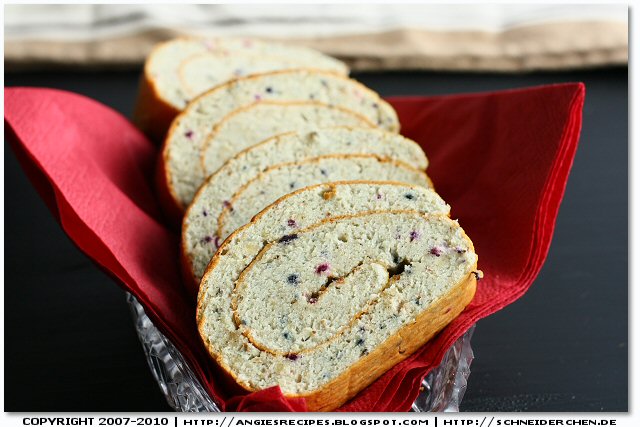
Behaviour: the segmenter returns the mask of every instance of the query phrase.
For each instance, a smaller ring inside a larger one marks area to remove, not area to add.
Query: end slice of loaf
[[[170,125],[171,121],[193,98],[207,90],[236,78],[257,73],[294,68],[312,68],[347,75],[349,70],[344,63],[312,49],[249,38],[212,38],[204,39],[183,37],[158,44],[147,57],[140,85],[137,103],[134,115],[134,122],[154,140],[161,141]]]
[[[374,155],[362,154],[352,154],[350,155],[327,155],[299,162],[280,164],[266,170],[243,186],[225,206],[218,219],[218,237],[224,238],[241,226],[247,223],[254,215],[279,198],[288,193],[300,188],[320,183],[348,180],[373,180],[402,182],[429,187],[433,187],[425,172],[398,161],[380,158]],[[326,216],[330,216],[331,212],[326,212]]]
[[[266,169],[282,163],[298,162],[321,156],[335,154],[372,154],[385,158],[397,160],[422,170],[427,167],[428,161],[422,149],[414,142],[397,134],[377,129],[337,127],[323,129],[306,133],[289,133],[277,136],[243,151],[230,160],[203,184],[186,213],[182,224],[182,253],[185,260],[185,273],[197,286],[207,264],[217,249],[216,240],[218,236],[217,227],[218,218],[224,207],[242,187]],[[218,238],[218,244],[225,240]],[[226,237],[223,233],[220,237]]]
[[[331,106],[316,102],[289,102],[263,101],[235,111],[217,124],[207,138],[201,153],[201,162],[206,176],[215,172],[229,159],[241,151],[279,134],[295,131],[306,132],[325,127],[343,126],[372,128],[376,126],[364,116],[344,108]]]
[[[256,75],[238,79],[212,89],[194,100],[174,121],[165,141],[162,153],[158,186],[160,191],[173,203],[165,208],[169,213],[183,212],[191,201],[199,185],[204,181],[205,173],[200,162],[200,153],[212,128],[232,112],[261,100],[272,100],[288,102],[305,101],[311,100],[342,108],[348,109],[364,116],[379,127],[395,132],[399,131],[399,124],[395,110],[374,92],[354,80],[328,72],[309,70],[291,70]]]
[[[247,390],[254,391],[278,385],[288,397],[304,397],[310,410],[327,411],[339,407],[393,366],[406,358],[455,318],[471,300],[475,291],[477,258],[471,242],[457,223],[441,213],[426,214],[414,211],[396,210],[368,212],[325,219],[304,228],[277,238],[280,222],[268,212],[279,204],[290,204],[296,197],[290,195],[261,213],[249,224],[238,230],[227,239],[211,262],[202,280],[198,301],[198,327],[203,341],[213,358]],[[352,204],[357,210],[358,200],[352,200]]]

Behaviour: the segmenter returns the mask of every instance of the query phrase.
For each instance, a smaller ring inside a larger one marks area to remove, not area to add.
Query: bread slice
[[[475,292],[477,260],[472,244],[459,225],[441,212],[429,214],[410,210],[386,210],[333,217],[281,236],[281,222],[271,213],[278,205],[287,204],[285,212],[295,210],[296,195],[290,195],[271,206],[227,239],[211,261],[202,280],[198,300],[197,318],[200,334],[212,357],[246,390],[255,391],[278,385],[287,397],[305,397],[309,410],[326,411],[337,409],[393,366],[409,356],[457,316],[471,300]],[[427,211],[430,207],[419,197],[414,204]],[[361,199],[345,199],[356,209]]]
[[[248,38],[210,38],[206,39],[185,37],[171,40],[157,45],[148,56],[145,65],[134,115],[134,122],[155,141],[162,141],[173,118],[186,107],[189,101],[207,90],[236,78],[257,73],[294,68],[311,68],[329,71],[343,75],[348,75],[348,69],[344,63],[311,49]]]
[[[218,237],[224,238],[241,226],[249,222],[254,215],[279,198],[288,193],[300,188],[320,183],[327,182],[349,180],[374,180],[403,182],[432,188],[431,182],[424,172],[398,161],[380,158],[374,155],[364,154],[351,154],[349,155],[329,155],[298,162],[280,164],[266,170],[243,186],[224,207],[218,219]]]
[[[218,218],[226,202],[232,199],[237,191],[264,170],[281,163],[297,162],[320,156],[334,154],[374,154],[380,157],[398,160],[421,170],[426,169],[428,162],[424,152],[415,142],[396,134],[376,129],[336,127],[323,129],[306,133],[290,133],[279,135],[243,151],[230,160],[220,169],[208,178],[196,195],[183,219],[181,248],[184,261],[185,274],[189,282],[199,283],[205,268],[225,235],[218,237],[217,226]]]
[[[282,133],[294,131],[306,132],[325,127],[336,126],[364,127],[371,128],[376,127],[366,117],[347,109],[311,101],[293,102],[263,101],[235,111],[215,126],[206,141],[201,153],[202,166],[207,176],[218,170],[227,160],[243,150],[269,138]]]
[[[192,99],[212,88],[229,80],[250,75],[287,69],[310,68],[329,71],[343,75],[348,75],[349,71],[346,65],[342,62],[312,49],[276,43],[269,43],[257,40],[250,42],[250,49],[244,45],[250,40],[245,39],[240,49],[234,51],[222,50],[216,50],[190,56],[180,63],[178,70],[178,76],[181,87],[188,99]]]
[[[194,100],[174,121],[165,141],[159,166],[158,183],[161,198],[172,202],[165,207],[171,217],[181,218],[184,211],[192,199],[199,185],[204,181],[205,175],[200,162],[200,152],[214,126],[219,123],[229,114],[260,100],[293,101],[316,101],[351,110],[364,116],[381,128],[396,132],[400,129],[396,113],[390,105],[382,100],[377,94],[354,80],[333,73],[311,70],[289,70],[262,74],[238,79],[212,89]]]

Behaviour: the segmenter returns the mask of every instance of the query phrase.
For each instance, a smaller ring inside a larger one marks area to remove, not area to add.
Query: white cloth
[[[150,5],[146,4],[126,5],[5,5],[5,39],[10,40],[22,39],[91,40],[128,35],[154,29],[169,29],[191,34],[224,36],[237,35],[249,35],[273,38],[313,38],[384,32],[406,28],[442,31],[477,31],[498,32],[518,27],[551,22],[613,21],[627,24],[628,8],[624,4],[612,5],[549,4],[529,5],[505,4],[483,5],[384,4],[300,5],[237,4],[233,5]]]
[[[501,5],[365,4],[301,5],[297,4],[169,5],[81,5],[5,5],[5,67],[9,70],[57,66],[78,67],[139,66],[155,43],[179,35],[215,36],[253,36],[309,46],[344,60],[354,70],[411,69],[517,71],[543,69],[556,69],[628,64],[628,8],[624,5],[581,5],[577,4]]]

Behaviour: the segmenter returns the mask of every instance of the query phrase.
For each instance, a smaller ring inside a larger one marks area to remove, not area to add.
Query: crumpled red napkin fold
[[[454,322],[408,359],[400,363],[342,407],[343,411],[407,411],[418,394],[422,378],[440,362],[447,349],[475,322],[511,303],[525,293],[542,267],[552,239],[555,220],[578,143],[585,90],[583,84],[563,84],[499,92],[438,97],[389,98],[398,112],[404,135],[420,143],[430,159],[429,175],[474,243],[485,278],[479,282],[475,299]],[[65,230],[78,247],[142,303],[149,317],[180,351],[214,400],[226,411],[299,411],[307,409],[303,399],[285,399],[277,387],[251,394],[244,393],[208,358],[196,331],[194,305],[181,285],[178,258],[179,237],[165,225],[154,195],[152,179],[157,150],[126,118],[98,102],[79,95],[52,89],[10,88],[5,90],[5,135],[30,179]]]

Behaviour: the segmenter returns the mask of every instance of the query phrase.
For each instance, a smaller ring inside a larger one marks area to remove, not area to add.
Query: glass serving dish
[[[132,294],[127,294],[127,300],[130,306],[136,330],[152,373],[159,385],[169,405],[177,411],[188,412],[220,412],[220,409],[209,396],[174,345],[159,331],[145,313],[143,307]],[[420,393],[412,406],[412,412],[457,412],[465,392],[470,371],[470,365],[473,359],[473,353],[470,342],[475,326],[475,324],[460,338],[452,346],[445,355],[441,364],[430,372],[423,381]]]

